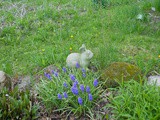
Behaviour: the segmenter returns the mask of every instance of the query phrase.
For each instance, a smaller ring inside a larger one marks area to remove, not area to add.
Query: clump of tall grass
[[[160,119],[160,88],[156,86],[147,85],[147,83],[144,83],[144,85],[135,81],[131,80],[131,81],[127,83],[121,84],[119,88],[118,87],[117,95],[115,96],[112,95],[110,98],[110,102],[111,102],[108,106],[114,110],[112,110],[113,116],[111,116],[118,120],[129,119],[142,119],[146,120],[147,119],[151,120],[156,120]]]
[[[38,106],[34,104],[32,100],[31,99],[32,95],[31,97],[29,90],[19,92],[18,87],[16,87],[11,91],[7,90],[9,89],[3,88],[0,92],[0,118],[1,120],[22,119],[28,120],[30,119],[34,120],[38,118],[37,114],[38,112]]]
[[[156,10],[160,12],[160,0],[154,0],[154,5],[156,9]]]

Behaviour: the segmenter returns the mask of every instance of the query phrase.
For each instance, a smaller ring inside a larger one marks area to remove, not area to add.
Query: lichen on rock
[[[115,62],[111,64],[103,71],[103,72],[101,76],[101,79],[106,81],[106,87],[114,87],[118,85],[118,82],[127,81],[131,80],[132,79],[137,80],[135,81],[140,81],[141,72],[140,68],[134,65],[128,63],[122,62]]]

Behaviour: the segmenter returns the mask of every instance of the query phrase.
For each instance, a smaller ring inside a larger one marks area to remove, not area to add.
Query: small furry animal
[[[89,66],[91,58],[93,57],[93,53],[89,50],[88,51],[83,43],[82,46],[79,48],[80,52],[81,53],[73,53],[69,54],[66,60],[67,66],[72,68],[76,67],[77,62],[82,68],[87,68]]]

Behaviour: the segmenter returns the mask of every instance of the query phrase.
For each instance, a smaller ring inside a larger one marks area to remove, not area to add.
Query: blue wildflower
[[[67,88],[68,86],[66,82],[65,83],[64,81],[63,86]]]
[[[45,72],[44,71],[44,76],[47,77],[47,73]]]
[[[90,87],[88,86],[86,86],[86,92],[89,93],[90,93]]]
[[[58,77],[58,72],[55,71],[54,74],[55,77]]]
[[[85,73],[86,71],[83,67],[82,69],[82,73]]]
[[[93,83],[93,84],[96,88],[98,85],[98,80],[96,78]]]
[[[77,87],[78,83],[78,81],[76,79],[73,84],[74,87]]]
[[[56,71],[52,70],[52,74],[54,74],[54,72]]]
[[[73,87],[77,87],[77,83],[75,82],[73,82]]]
[[[83,72],[82,75],[85,79],[86,76],[85,72],[84,74]]]
[[[64,98],[68,98],[68,95],[65,91],[63,94]]]
[[[92,95],[90,94],[88,94],[88,97],[89,101],[92,101],[93,99]]]
[[[76,95],[78,95],[79,91],[78,93],[78,88],[74,86],[72,86],[71,89],[72,93]]]
[[[49,73],[47,78],[50,80],[52,79],[50,74]]]
[[[78,102],[81,106],[83,103],[83,99],[80,97],[78,97]]]
[[[78,62],[76,64],[76,68],[80,68],[80,66]]]
[[[70,74],[70,79],[73,81],[75,81],[76,77],[72,74]]]
[[[79,85],[78,84],[78,80],[75,80],[75,84]]]
[[[62,69],[65,74],[67,71],[65,67],[62,68]]]
[[[81,84],[80,86],[80,90],[83,92],[84,92],[84,88],[85,90],[84,85]]]
[[[47,77],[50,81],[52,79],[50,74],[48,73],[44,73],[45,77]]]
[[[61,94],[58,93],[58,99],[61,100],[62,98]]]

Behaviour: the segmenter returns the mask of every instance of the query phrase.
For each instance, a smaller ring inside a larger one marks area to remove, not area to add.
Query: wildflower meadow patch
[[[132,119],[137,120],[141,119],[160,120],[160,93],[156,86],[152,87],[143,83],[151,78],[159,77],[160,73],[160,4],[160,0],[60,0],[0,0],[0,72],[6,74],[0,74],[0,99],[0,119],[65,119],[91,119],[95,120],[114,119]],[[67,65],[66,59],[69,55],[68,65],[73,63],[74,69],[70,69],[62,66]],[[76,63],[71,57],[81,57],[81,62],[76,59]],[[88,50],[90,50],[90,60],[86,59]],[[25,91],[19,91],[21,84]],[[89,70],[83,69],[80,67],[88,67]],[[131,65],[137,66],[134,70]],[[14,86],[11,91],[9,86]],[[83,44],[87,45],[87,51]],[[122,75],[124,76],[121,83]],[[150,80],[155,81],[154,79]]]
[[[102,93],[102,89],[101,84],[102,84],[98,79],[98,74],[90,71],[86,71],[85,69],[81,68],[80,68],[77,64],[75,69],[70,69],[63,67],[61,71],[59,72],[58,73],[55,69],[51,74],[47,73],[44,73],[44,76],[40,83],[37,85],[37,89],[39,93],[39,97],[45,105],[48,110],[49,111],[53,110],[56,106],[56,111],[60,111],[62,113],[60,114],[67,113],[68,115],[72,114],[75,114],[79,116],[84,115],[88,115],[89,117],[93,116],[92,111],[94,107],[98,102]]]

